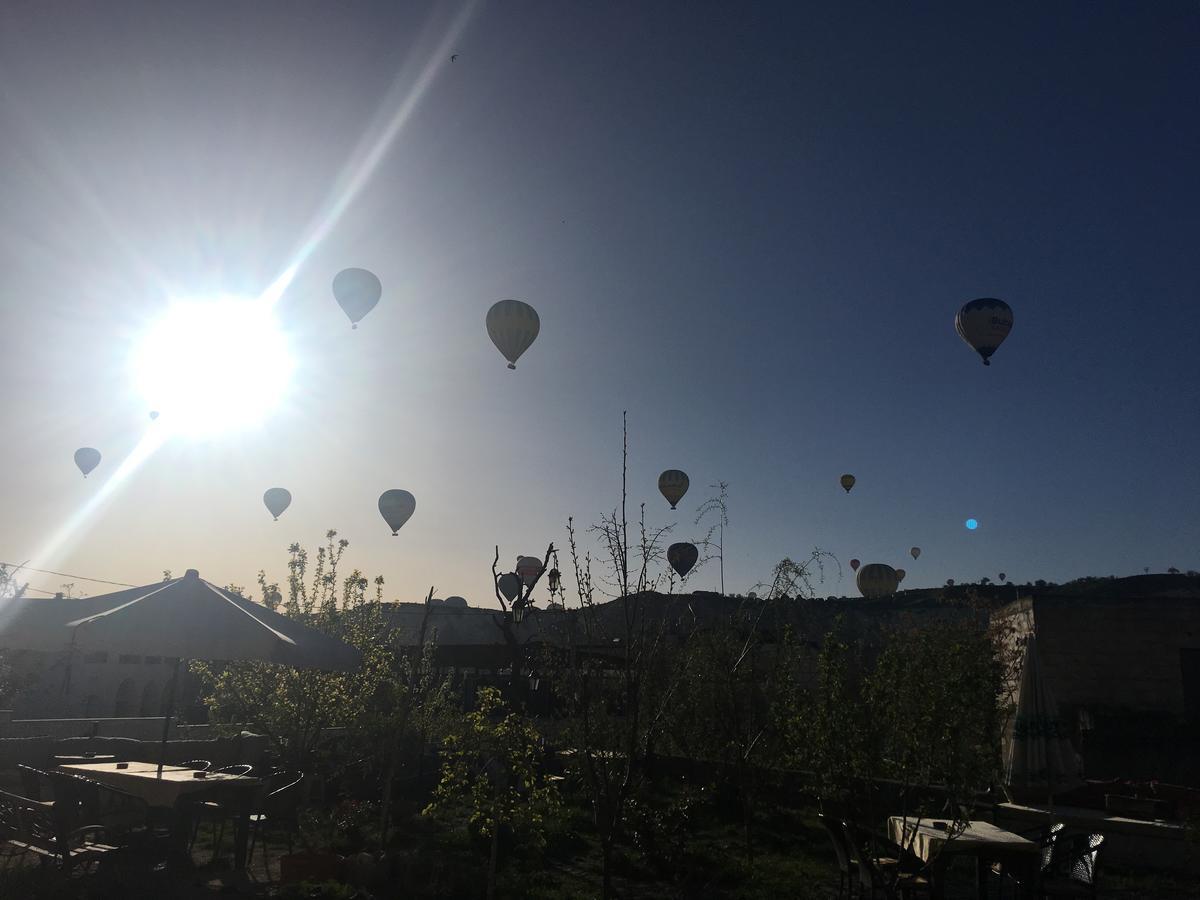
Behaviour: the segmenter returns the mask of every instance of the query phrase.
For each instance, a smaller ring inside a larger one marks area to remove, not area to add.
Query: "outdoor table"
[[[175,817],[173,836],[177,843],[181,841],[186,845],[190,815],[188,796],[199,792],[218,793],[222,802],[230,809],[235,826],[234,840],[235,866],[239,870],[245,867],[249,834],[250,815],[255,794],[262,781],[254,777],[215,772],[206,773],[204,778],[195,777],[196,770],[175,766],[162,766],[162,778],[158,777],[158,763],[132,762],[125,763],[110,762],[61,765],[62,770],[83,775],[141,798],[148,806],[172,810]]]
[[[932,887],[934,898],[941,897],[944,890],[944,873],[951,857],[957,855],[970,855],[976,858],[979,896],[986,899],[986,881],[989,862],[998,861],[1019,878],[1027,897],[1033,897],[1041,860],[1041,849],[1038,843],[984,821],[971,820],[962,832],[952,836],[949,831],[953,823],[947,819],[922,819],[919,826],[916,819],[893,816],[889,818],[889,837],[896,844],[908,848],[924,862],[931,863]],[[946,825],[945,829],[934,827],[935,821]]]
[[[56,755],[52,757],[58,766],[71,763],[94,763],[111,762],[116,760],[115,755],[109,754],[68,754],[66,755]]]

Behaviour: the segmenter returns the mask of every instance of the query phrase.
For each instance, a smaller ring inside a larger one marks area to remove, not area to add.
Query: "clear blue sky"
[[[907,568],[906,588],[988,576],[1054,580],[1200,566],[1200,385],[1195,297],[1200,276],[1200,7],[1193,3],[477,3],[23,3],[0,7],[0,411],[0,559],[137,584],[193,565],[213,581],[250,583],[260,567],[281,579],[289,541],[314,545],[329,526],[351,539],[350,563],[387,578],[389,598],[414,599],[430,586],[488,604],[493,544],[510,560],[562,540],[567,516],[587,524],[619,500],[621,410],[630,410],[632,497],[685,540],[708,483],[730,482],[727,586],[746,591],[780,558],[814,548]],[[77,515],[151,426],[125,369],[132,344],[173,295],[258,294],[297,259],[297,274],[277,306],[299,365],[286,404],[254,429],[204,441],[172,438],[87,514]],[[1003,297],[1014,308],[1014,331],[986,369],[953,332],[953,312],[975,296]],[[504,296],[526,300],[541,312],[542,336],[509,373],[482,327],[487,307]],[[352,332],[329,292],[331,276],[348,265],[371,268],[385,285],[382,303]],[[379,492],[395,486],[417,495],[417,514],[393,539],[374,509]],[[675,520],[655,489],[662,469],[684,468],[693,484]],[[278,524],[260,506],[263,489],[288,486],[296,500]],[[78,445],[100,447],[106,462],[85,482],[70,460]],[[715,565],[696,574],[694,587],[715,586]],[[844,470],[859,478],[848,497],[836,484]],[[38,575],[32,583],[52,591],[64,578]],[[849,576],[821,593],[855,593]]]

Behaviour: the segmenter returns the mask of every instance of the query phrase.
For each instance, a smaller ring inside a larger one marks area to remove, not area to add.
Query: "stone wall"
[[[1042,663],[1061,707],[1106,712],[1122,710],[1168,714],[1180,718],[1185,715],[1180,648],[1200,649],[1200,602],[1177,599],[1122,600],[1070,599],[1049,598],[1034,602],[1034,614]]]

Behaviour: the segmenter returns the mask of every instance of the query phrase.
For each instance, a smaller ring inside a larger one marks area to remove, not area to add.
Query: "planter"
[[[1154,820],[1164,820],[1174,818],[1174,803],[1168,800],[1149,798],[1136,798],[1111,794],[1105,794],[1105,806],[1106,810],[1115,814],[1132,818]]]
[[[339,879],[342,867],[342,858],[333,853],[318,851],[283,855],[280,859],[280,881],[285,884],[296,883],[303,881],[321,882]]]

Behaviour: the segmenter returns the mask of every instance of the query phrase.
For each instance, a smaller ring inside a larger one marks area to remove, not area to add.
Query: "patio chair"
[[[892,849],[898,854],[894,857],[874,856],[870,851],[870,841],[854,824],[842,822],[850,847],[857,861],[858,878],[860,897],[874,899],[881,894],[887,900],[904,900],[920,894],[932,896],[931,881],[926,873],[911,870],[912,862],[900,847],[892,845]]]
[[[1097,898],[1097,879],[1100,855],[1105,839],[1102,833],[1074,835],[1057,840],[1051,871],[1041,880],[1040,893],[1043,898]]]
[[[114,834],[128,833],[146,827],[148,814],[148,806],[145,800],[115,787],[105,784],[83,774],[57,771],[46,774],[52,782],[56,801],[60,799],[75,805],[83,821],[96,823]]]
[[[1037,841],[1041,849],[1040,877],[1045,877],[1050,871],[1053,864],[1056,841],[1065,827],[1064,823],[1056,822],[1035,832],[1022,832],[1021,835]],[[1002,862],[994,862],[991,867],[992,872],[1000,878],[999,885],[998,900],[1002,900],[1004,893],[1005,878],[1012,880],[1018,888],[1023,886],[1021,879],[1010,870],[1005,868]]]
[[[289,854],[293,852],[295,836],[299,829],[298,816],[300,804],[303,798],[301,786],[305,776],[302,772],[276,772],[270,779],[259,809],[252,813],[250,839],[247,864],[252,860],[256,843],[261,840],[264,867],[269,880],[270,874],[267,852],[267,838],[271,830],[282,830],[286,835]]]
[[[39,801],[0,791],[0,836],[9,848],[5,852],[5,864],[12,856],[33,853],[45,864],[59,864],[66,872],[77,867],[86,872],[94,871],[106,855],[120,849],[106,841],[103,827],[95,824],[76,826],[73,806],[57,801]]]
[[[193,759],[180,763],[181,768],[191,769],[199,771],[208,771],[212,765],[212,761],[201,759]]]
[[[255,768],[250,764],[234,764],[221,767],[213,771],[218,773],[235,775],[240,776],[246,776],[251,774]]]
[[[193,825],[189,849],[195,842],[201,825],[206,822],[211,824],[216,832],[213,848],[212,860],[215,861],[219,855],[224,834],[226,820],[231,816],[228,808],[218,799],[197,799],[192,807]],[[215,773],[243,776],[249,775],[254,769],[251,764],[233,764],[211,770]]]
[[[852,862],[851,851],[844,832],[840,824],[827,818],[824,814],[818,813],[818,819],[828,834],[834,849],[838,864],[839,874],[838,898],[854,896],[857,876],[857,859]]]

